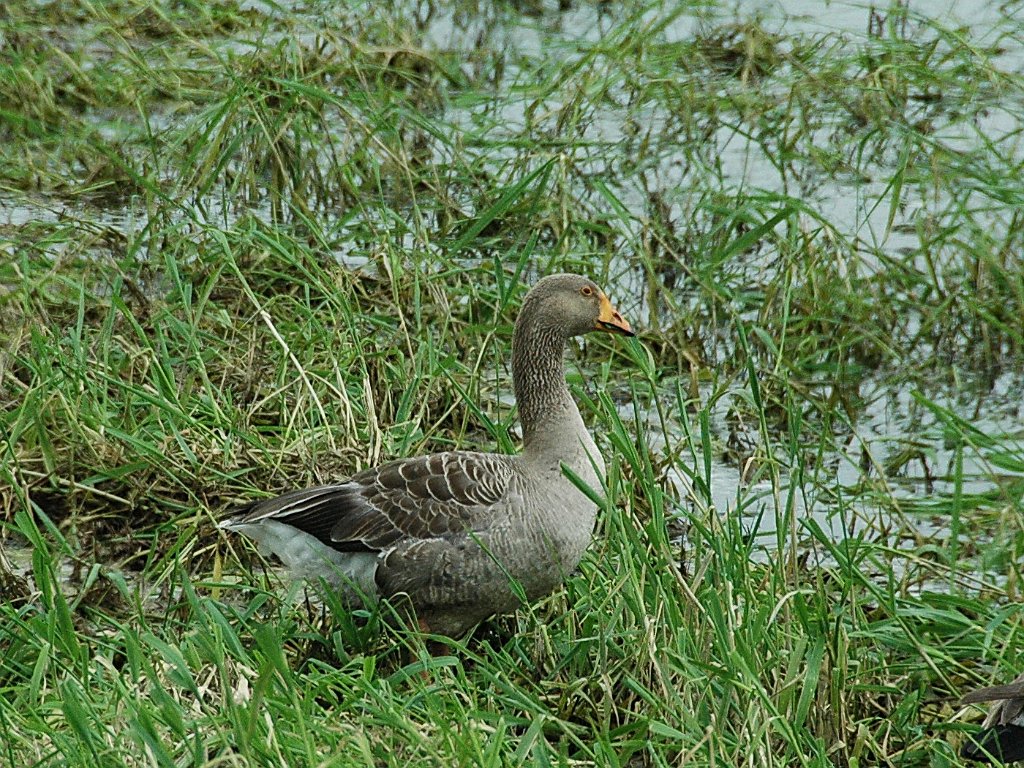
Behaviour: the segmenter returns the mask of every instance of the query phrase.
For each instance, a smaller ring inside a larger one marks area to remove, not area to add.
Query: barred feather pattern
[[[325,544],[339,551],[386,550],[403,538],[428,539],[467,533],[484,528],[491,523],[506,492],[512,475],[509,457],[473,452],[445,452],[422,457],[400,460],[365,470],[343,483],[294,491],[275,498],[257,502],[236,512],[224,527],[255,523],[270,518],[292,525],[312,535]]]

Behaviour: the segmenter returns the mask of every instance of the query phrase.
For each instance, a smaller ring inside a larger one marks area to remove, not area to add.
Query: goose
[[[489,616],[513,612],[523,600],[533,601],[554,591],[577,566],[592,538],[597,506],[569,477],[566,469],[595,491],[603,487],[604,463],[565,381],[564,354],[568,339],[597,330],[633,337],[632,328],[593,281],[575,274],[557,274],[540,279],[525,296],[515,324],[511,356],[512,378],[523,438],[522,452],[512,455],[465,451],[449,451],[399,460],[363,470],[343,482],[290,492],[274,498],[254,502],[233,512],[219,527],[254,540],[262,550],[275,554],[297,579],[322,580],[340,591],[345,604],[401,598],[413,606],[421,631],[459,638]]]
[[[1000,761],[1006,763],[1024,760],[1024,673],[1009,684],[988,687],[967,693],[960,701],[961,705],[990,702],[994,702],[982,726],[982,730],[964,745],[960,756],[970,760],[988,762]]]

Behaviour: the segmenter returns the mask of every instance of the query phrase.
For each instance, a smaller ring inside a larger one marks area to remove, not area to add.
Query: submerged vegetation
[[[954,3],[924,12],[905,4],[781,3],[789,15],[736,3],[430,2],[387,4],[10,0],[0,12],[0,764],[11,765],[563,765],[952,766],[980,711],[955,705],[962,692],[1024,672],[1021,595],[1024,405],[1024,19],[1019,3]],[[452,447],[514,450],[518,439],[507,363],[512,319],[528,284],[549,271],[585,272],[603,285],[640,334],[632,345],[589,337],[570,365],[572,384],[610,467],[594,545],[564,590],[431,655],[418,635],[283,584],[255,553],[214,527],[223,511],[262,494],[345,476],[376,461]]]

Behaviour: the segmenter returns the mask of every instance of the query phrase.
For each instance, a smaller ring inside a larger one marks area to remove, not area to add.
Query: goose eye
[[[593,295],[593,289],[589,286],[583,286],[580,291],[582,295],[588,297]]]

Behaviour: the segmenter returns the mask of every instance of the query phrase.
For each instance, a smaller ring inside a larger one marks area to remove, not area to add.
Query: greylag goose
[[[243,534],[279,557],[296,578],[323,579],[341,591],[346,603],[407,595],[422,630],[458,638],[490,615],[514,611],[524,594],[531,601],[553,591],[578,564],[591,539],[597,510],[595,504],[566,476],[565,467],[592,489],[601,489],[605,466],[565,382],[563,355],[569,338],[597,330],[633,336],[631,328],[593,281],[574,274],[558,274],[539,280],[525,297],[515,325],[512,346],[512,378],[523,436],[523,450],[518,456],[459,451],[402,459],[362,471],[343,482],[289,493],[243,507],[221,523],[222,528]]]
[[[1009,684],[983,688],[966,694],[959,702],[963,705],[977,703],[994,702],[980,732],[964,745],[961,755],[966,759],[987,762],[997,761],[1006,763],[1024,760],[1024,673]]]

